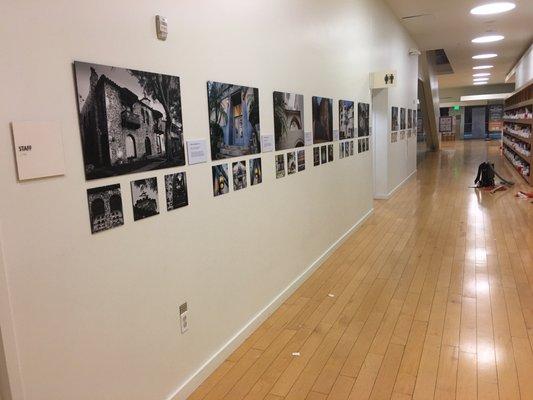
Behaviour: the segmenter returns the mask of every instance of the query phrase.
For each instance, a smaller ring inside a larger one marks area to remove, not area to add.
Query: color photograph
[[[277,179],[281,178],[285,176],[285,158],[284,154],[279,154],[275,156],[275,163],[276,177]]]
[[[400,130],[402,130],[406,129],[406,110],[405,108],[401,108],[400,111]]]
[[[274,123],[275,151],[290,149],[304,146],[304,99],[303,95],[280,92],[273,92],[273,99]]]
[[[369,136],[370,132],[370,126],[369,128],[370,118],[370,105],[367,103],[358,103],[358,137],[362,137]]]
[[[332,103],[332,99],[314,96],[312,99],[312,110],[313,132],[313,143],[315,144],[333,141],[333,124]]]
[[[250,174],[250,183],[252,186],[255,185],[262,183],[262,171],[261,158],[255,158],[249,160]]]
[[[135,221],[157,215],[159,214],[158,194],[157,177],[153,177],[151,178],[141,179],[130,182],[131,190],[133,210],[133,216]]]
[[[297,151],[298,170],[298,172],[305,170],[305,150],[302,149]]]
[[[340,140],[352,138],[354,137],[355,127],[355,115],[354,117],[355,109],[355,103],[352,101],[343,100],[339,100],[339,138]]]
[[[179,77],[130,69],[80,62],[74,62],[79,120],[86,178],[88,180],[185,165],[181,102]]]
[[[91,229],[92,234],[114,228],[124,224],[124,219],[120,185],[117,184],[93,188],[87,190],[87,194]]]
[[[232,166],[233,180],[233,190],[237,191],[243,189],[247,187],[247,178],[246,161],[241,161],[233,162]]]
[[[261,152],[260,145],[259,100],[258,89],[249,87],[209,81],[207,87],[211,153],[212,160],[217,160],[259,153]]]
[[[290,152],[288,153],[287,154],[287,168],[288,176],[297,172],[297,165],[296,152]]]
[[[188,205],[188,197],[186,177],[186,173],[184,172],[177,173],[165,175],[166,200],[167,206],[167,211],[171,211]]]
[[[394,132],[398,131],[399,129],[398,111],[398,107],[392,107],[391,110],[391,131]]]
[[[314,147],[313,150],[313,162],[314,166],[316,166],[320,165],[320,148],[318,147]]]
[[[219,165],[212,166],[212,175],[213,193],[215,197],[229,193],[229,183],[228,168],[228,164],[221,164]]]

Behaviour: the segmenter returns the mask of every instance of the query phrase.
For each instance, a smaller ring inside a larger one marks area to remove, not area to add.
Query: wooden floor
[[[419,166],[417,175],[390,200],[377,202],[374,214],[259,328],[190,396],[190,400],[287,399],[309,400],[342,399],[533,399],[533,204],[513,197],[518,189],[528,189],[516,174],[514,189],[494,195],[470,189],[478,164],[489,156],[504,175],[512,176],[499,155],[498,143],[472,141],[444,144],[442,152],[429,154]]]

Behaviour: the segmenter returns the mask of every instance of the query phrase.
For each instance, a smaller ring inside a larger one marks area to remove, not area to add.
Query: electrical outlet
[[[188,307],[186,302],[179,306],[179,315],[181,332],[182,334],[188,331],[189,327],[188,318]]]

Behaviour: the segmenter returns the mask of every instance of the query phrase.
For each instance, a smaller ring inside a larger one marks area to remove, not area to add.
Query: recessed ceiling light
[[[502,35],[486,35],[488,36],[483,36],[472,39],[472,42],[475,43],[487,43],[499,41],[504,39],[504,36]]]
[[[473,70],[481,70],[493,68],[493,66],[491,65],[484,65],[480,66],[475,66],[474,65]]]
[[[489,82],[486,81],[484,82],[473,82],[473,85],[485,85]]]
[[[517,6],[511,2],[492,2],[494,3],[489,3],[478,6],[470,10],[470,13],[476,15],[485,15],[496,14],[506,12],[514,9]]]
[[[489,54],[482,54],[476,55],[471,58],[475,59],[487,59],[497,57],[497,54],[491,53],[487,53]]]
[[[488,81],[490,79],[487,77],[483,78],[474,78],[473,81],[476,82]]]
[[[492,73],[485,72],[483,73],[479,73],[473,74],[473,77],[484,77],[492,75],[490,74]]]

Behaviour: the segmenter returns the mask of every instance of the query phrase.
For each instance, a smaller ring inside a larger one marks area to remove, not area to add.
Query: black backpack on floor
[[[494,165],[487,162],[484,162],[479,165],[477,175],[475,181],[474,181],[477,187],[491,187],[495,185],[494,177],[495,177],[494,169]]]

